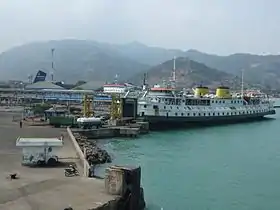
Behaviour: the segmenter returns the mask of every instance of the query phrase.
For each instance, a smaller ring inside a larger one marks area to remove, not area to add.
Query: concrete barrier
[[[76,140],[70,128],[68,126],[67,128],[67,132],[74,147],[79,158],[80,158],[83,168],[84,172],[83,174],[87,177],[88,175],[89,164],[85,156]]]

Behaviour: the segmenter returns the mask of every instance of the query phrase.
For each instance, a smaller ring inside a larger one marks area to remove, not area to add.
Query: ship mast
[[[172,88],[175,88],[176,86],[176,57],[174,56],[173,60],[173,64],[172,79]]]
[[[242,69],[241,72],[241,96],[243,100],[244,97],[244,69]]]

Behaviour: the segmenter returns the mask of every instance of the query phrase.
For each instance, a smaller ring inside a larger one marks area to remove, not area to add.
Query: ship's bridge
[[[155,87],[151,88],[147,95],[152,96],[169,96],[169,97],[174,95],[173,93],[174,89],[172,88],[166,88],[158,87]]]

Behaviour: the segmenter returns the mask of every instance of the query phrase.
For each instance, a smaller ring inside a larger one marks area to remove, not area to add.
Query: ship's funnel
[[[204,87],[200,86],[201,87],[197,87],[194,89],[194,93],[195,97],[201,97],[207,94],[209,94],[209,88],[208,87]]]
[[[231,98],[231,96],[229,87],[221,86],[223,87],[218,87],[216,90],[216,97],[219,98]]]

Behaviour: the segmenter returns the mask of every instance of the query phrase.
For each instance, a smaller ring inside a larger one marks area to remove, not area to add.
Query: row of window
[[[224,100],[219,100],[201,99],[184,99],[166,98],[162,99],[160,98],[156,98],[156,100],[160,103],[161,101],[165,101],[165,104],[168,105],[181,105],[181,103],[185,103],[185,105],[196,105],[209,106],[210,104],[211,103],[209,102],[218,104],[217,103],[221,104],[222,103],[226,103],[226,101]],[[235,104],[241,104],[244,102],[241,100],[231,100],[230,103]],[[253,100],[248,102],[250,103],[248,104],[258,104],[259,102],[259,100]]]
[[[184,109],[192,110],[192,107],[186,106],[188,107],[184,107]],[[237,109],[234,107],[229,107],[230,109],[235,110]],[[178,107],[177,105],[177,109],[180,109],[179,105]],[[164,109],[166,109],[166,106],[163,106]],[[144,108],[146,108],[146,105],[144,105]],[[170,109],[172,109],[172,106],[170,106]],[[155,108],[155,107],[154,106],[154,108]]]
[[[264,112],[266,110],[260,110],[258,111],[250,111],[244,112],[246,111],[241,112],[225,113],[224,112],[220,113],[197,113],[199,114],[194,113],[190,114],[192,113],[181,113],[181,116],[219,116],[234,115],[248,114],[252,114]],[[175,116],[178,116],[178,113],[175,113]]]

